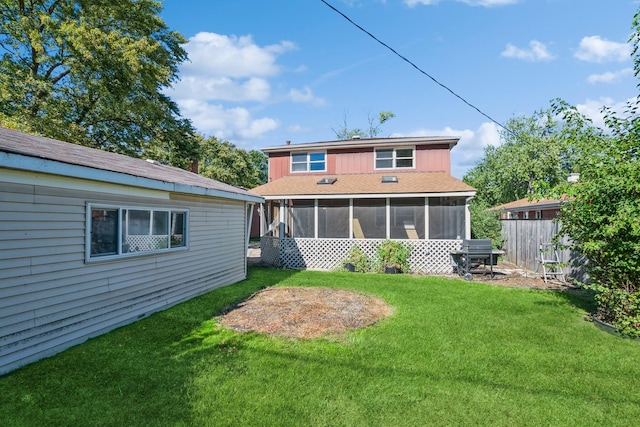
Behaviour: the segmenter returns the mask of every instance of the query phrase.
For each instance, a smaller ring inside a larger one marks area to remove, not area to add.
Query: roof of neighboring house
[[[21,132],[0,127],[0,167],[53,174],[153,189],[191,194],[230,198],[260,203],[261,198],[250,192],[179,168],[118,154]]]
[[[521,211],[533,209],[539,210],[540,209],[554,209],[558,208],[562,202],[566,201],[566,197],[562,197],[560,200],[556,199],[550,199],[530,200],[526,198],[521,199],[491,208],[491,210],[496,210]]]
[[[431,136],[429,137],[406,137],[384,138],[358,138],[347,140],[338,140],[321,142],[289,144],[261,148],[263,152],[268,153],[300,151],[319,149],[331,149],[333,148],[342,149],[368,147],[383,146],[431,145],[440,145],[444,144],[448,145],[450,149],[455,146],[460,138],[454,137]]]
[[[475,189],[445,172],[405,172],[401,173],[387,172],[388,173],[329,175],[324,176],[312,175],[289,175],[250,190],[266,198],[281,196],[301,198],[308,198],[312,196],[352,196],[356,195],[360,197],[403,194],[410,195],[441,193],[460,193],[471,196],[475,194]],[[383,176],[397,176],[397,182],[382,183]],[[318,184],[324,178],[337,178],[333,184]]]

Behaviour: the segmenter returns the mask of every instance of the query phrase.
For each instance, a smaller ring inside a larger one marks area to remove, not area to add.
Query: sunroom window
[[[375,149],[375,169],[389,169],[414,168],[414,148],[384,148],[384,149]]]
[[[87,226],[87,259],[93,259],[118,256],[127,256],[152,252],[173,250],[187,246],[187,220],[188,211],[171,209],[138,207],[120,207],[96,205],[88,205]]]
[[[302,153],[291,153],[291,172],[322,172],[326,170],[326,156],[325,152],[306,152]]]

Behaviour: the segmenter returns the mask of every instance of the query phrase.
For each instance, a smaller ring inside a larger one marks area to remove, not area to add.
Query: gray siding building
[[[0,128],[0,375],[26,364],[54,354],[83,341],[216,288],[243,280],[246,276],[246,253],[253,205],[264,200],[245,190],[221,183],[178,168]]]

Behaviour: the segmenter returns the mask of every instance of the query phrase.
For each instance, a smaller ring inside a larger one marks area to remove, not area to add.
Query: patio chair
[[[539,253],[538,264],[536,268],[536,274],[540,266],[542,267],[543,277],[545,284],[546,284],[549,278],[559,278],[563,284],[566,284],[566,279],[565,275],[556,245],[552,243],[541,243],[539,247]]]

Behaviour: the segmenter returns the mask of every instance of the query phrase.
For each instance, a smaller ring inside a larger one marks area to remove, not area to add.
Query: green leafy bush
[[[410,272],[409,257],[411,254],[411,248],[401,242],[397,241],[386,240],[376,248],[376,257],[377,265],[380,270],[383,270],[387,267],[396,267],[402,272]]]
[[[342,264],[342,268],[346,270],[346,265],[349,264],[353,265],[355,272],[367,272],[371,271],[372,266],[372,262],[362,250],[359,246],[353,246],[350,251],[347,257]]]

